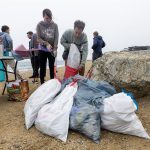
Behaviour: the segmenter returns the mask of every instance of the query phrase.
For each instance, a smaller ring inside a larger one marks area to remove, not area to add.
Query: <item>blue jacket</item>
[[[13,48],[13,43],[12,39],[8,33],[4,32],[0,32],[0,37],[2,37],[3,41],[4,50],[6,50],[11,51]]]
[[[105,47],[105,43],[102,38],[101,36],[97,36],[93,38],[93,44],[92,48],[95,54],[96,52],[98,55],[98,53],[102,54],[102,48]]]

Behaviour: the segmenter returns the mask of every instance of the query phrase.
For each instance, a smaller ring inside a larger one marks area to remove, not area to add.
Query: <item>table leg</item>
[[[4,94],[6,87],[6,81],[3,89],[2,95],[4,95]]]
[[[16,73],[18,61],[16,61],[14,72],[15,78],[16,81],[17,77]]]

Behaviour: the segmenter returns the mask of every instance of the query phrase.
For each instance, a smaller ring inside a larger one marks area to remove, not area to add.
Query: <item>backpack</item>
[[[103,43],[102,48],[104,48],[106,44],[105,44],[104,40]]]

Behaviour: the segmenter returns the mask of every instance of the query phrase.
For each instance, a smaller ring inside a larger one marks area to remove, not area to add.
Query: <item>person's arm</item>
[[[71,43],[68,43],[67,38],[68,35],[66,34],[68,34],[66,30],[66,33],[65,31],[61,38],[60,42],[65,49],[65,50],[69,50],[70,48]]]
[[[53,46],[54,51],[57,51],[58,44],[59,34],[58,27],[56,23],[56,27],[54,35],[54,48]]]
[[[7,47],[9,50],[13,50],[13,43],[12,39],[9,34],[6,34],[5,37],[8,44],[8,47]]]
[[[88,42],[87,37],[85,34],[83,41],[83,43],[81,47],[82,54],[82,58],[81,61],[80,66],[84,66],[85,65],[88,53]]]
[[[32,45],[33,43],[32,48],[37,49],[38,47],[37,35],[35,33],[32,38]]]

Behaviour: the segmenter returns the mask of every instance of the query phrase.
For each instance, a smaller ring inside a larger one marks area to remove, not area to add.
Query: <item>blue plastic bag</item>
[[[88,104],[84,104],[84,105],[77,106],[73,106],[71,111],[69,124],[70,128],[71,129],[79,132],[83,134],[94,141],[94,142],[99,143],[100,139],[100,128],[101,130],[100,123],[100,114],[96,107]]]

